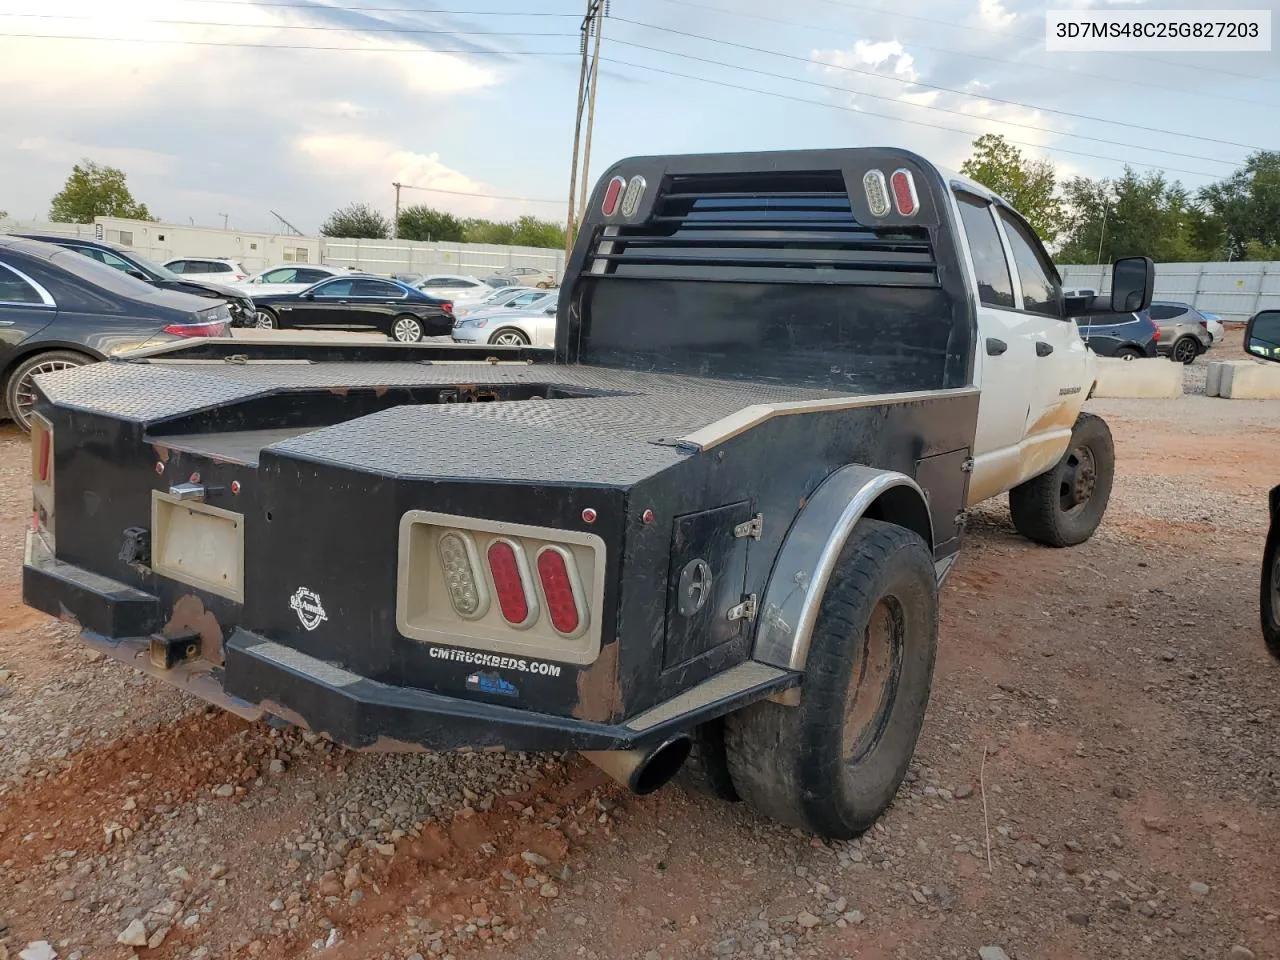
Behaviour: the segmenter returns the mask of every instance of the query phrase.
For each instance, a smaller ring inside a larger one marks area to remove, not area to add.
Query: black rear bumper
[[[101,652],[250,720],[272,715],[325,734],[351,748],[389,751],[498,747],[516,750],[625,750],[655,742],[795,684],[800,675],[757,663],[742,664],[620,724],[597,723],[377,682],[239,627],[223,641],[224,662],[220,665],[199,659],[167,668],[153,663],[149,655],[151,635],[163,629],[164,612],[159,598],[51,557],[37,534],[29,534],[23,574],[24,603],[82,626],[82,639]]]

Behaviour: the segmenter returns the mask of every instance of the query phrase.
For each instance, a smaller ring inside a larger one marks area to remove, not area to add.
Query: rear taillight
[[[181,323],[168,325],[163,328],[163,333],[187,337],[221,337],[226,335],[227,321],[213,321],[209,322]]]
[[[1200,322],[1199,320],[1199,325],[1207,330],[1208,323],[1209,322],[1205,320],[1201,320]]]
[[[608,183],[601,207],[602,214],[607,217],[612,217],[617,210],[620,198],[626,182],[621,176],[615,176]]]
[[[489,595],[478,561],[478,553],[473,539],[464,533],[447,532],[440,537],[438,548],[444,578],[452,606],[461,618],[472,620],[483,616],[489,608]]]
[[[445,302],[440,305],[443,312],[449,314],[453,313],[454,304],[450,302]]]
[[[52,426],[41,414],[33,413],[31,419],[31,445],[33,529],[44,533],[50,546],[53,542],[54,520],[54,495],[55,469]]]
[[[523,549],[520,545],[506,538],[498,538],[491,543],[486,552],[490,572],[499,607],[503,617],[511,626],[522,628],[530,625],[536,616],[537,608],[532,598],[526,561]]]
[[[912,174],[903,167],[891,173],[890,183],[897,209],[902,216],[913,216],[918,210],[918,198]]]
[[[48,483],[51,467],[51,432],[46,429],[40,430],[36,456],[35,472],[37,480],[42,483]]]
[[[553,629],[565,638],[573,638],[579,635],[586,625],[586,615],[582,597],[582,592],[572,554],[563,548],[556,546],[545,546],[538,552],[536,563],[542,594]]]

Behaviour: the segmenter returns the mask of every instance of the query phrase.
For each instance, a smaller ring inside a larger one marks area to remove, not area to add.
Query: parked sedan
[[[255,299],[264,296],[300,293],[315,284],[330,277],[347,275],[350,271],[340,268],[316,264],[283,264],[270,267],[251,277],[237,286]]]
[[[1075,318],[1082,340],[1098,355],[1129,360],[1157,356],[1156,344],[1159,330],[1152,321],[1135,313],[1116,315],[1082,316]]]
[[[140,347],[183,337],[227,335],[231,314],[226,302],[211,303],[208,298],[162,289],[62,247],[14,237],[0,237],[0,367],[3,379],[4,413],[13,418],[23,430],[28,430],[35,399],[35,376],[99,361]]]
[[[523,266],[496,271],[492,276],[499,279],[508,280],[518,285],[543,289],[547,289],[557,286],[556,276],[554,272],[539,268]]]
[[[498,289],[482,299],[455,305],[454,315],[458,318],[502,307],[513,309],[528,307],[549,296],[554,296],[553,292],[523,287],[507,287]]]
[[[268,296],[256,298],[257,326],[264,329],[314,328],[375,329],[400,342],[418,342],[426,336],[449,335],[454,323],[451,303],[392,280],[361,275],[328,278],[299,293]]]
[[[53,235],[23,234],[24,238],[50,243],[76,252],[161,289],[224,301],[229,305],[233,326],[252,326],[255,306],[248,294],[232,287],[178,275],[134,252],[101,241]]]
[[[246,280],[250,275],[239,261],[231,259],[209,259],[182,258],[167,261],[164,266],[177,274],[194,279],[218,282],[240,282]]]
[[[472,275],[460,275],[433,274],[414,285],[420,290],[431,296],[439,297],[454,302],[477,300],[489,295],[494,289]]]
[[[1213,345],[1213,340],[1205,324],[1201,324],[1202,316],[1195,308],[1186,303],[1167,301],[1153,301],[1150,306],[1143,314],[1155,323],[1160,331],[1157,346],[1158,353],[1167,356],[1175,362],[1190,364]]]
[[[1221,320],[1220,316],[1206,311],[1199,311],[1202,319],[1202,324],[1210,335],[1212,344],[1216,345],[1221,342],[1225,335],[1225,327]]]
[[[469,316],[457,321],[452,332],[453,341],[462,343],[513,346],[532,345],[542,347],[554,347],[558,298],[554,295],[550,298],[520,310],[510,310],[501,307]]]

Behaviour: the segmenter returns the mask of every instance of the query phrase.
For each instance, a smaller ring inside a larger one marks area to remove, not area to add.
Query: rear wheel
[[[1108,504],[1114,476],[1114,447],[1109,429],[1103,419],[1084,412],[1077,418],[1068,449],[1061,459],[1052,469],[1012,489],[1008,495],[1013,523],[1021,534],[1034,541],[1056,547],[1076,545],[1088,539],[1100,523]]]
[[[1144,357],[1144,353],[1139,348],[1131,346],[1126,346],[1118,349],[1114,356],[1123,360],[1128,361]]]
[[[263,308],[255,310],[255,326],[259,329],[275,329],[279,327],[279,322],[277,316],[270,310]]]
[[[1272,521],[1264,552],[1261,582],[1261,619],[1263,635],[1268,649],[1275,658],[1280,659],[1280,517],[1275,517]]]
[[[392,338],[401,343],[413,343],[420,342],[424,335],[422,324],[417,318],[410,315],[403,315],[395,318],[392,327]]]
[[[5,398],[7,409],[18,426],[25,432],[30,432],[30,421],[36,398],[34,378],[39,375],[80,366],[94,362],[91,357],[70,351],[59,350],[36,354],[21,362],[12,372],[6,385]]]
[[[1173,345],[1170,355],[1172,361],[1189,365],[1194,361],[1201,351],[1201,345],[1195,337],[1187,335],[1179,338]]]
[[[505,328],[497,331],[490,337],[489,342],[492,345],[498,345],[517,346],[528,345],[530,342],[529,338],[521,331],[513,328]]]
[[[866,519],[860,521],[842,550],[820,604],[811,639],[799,706],[791,707],[768,701],[753,704],[725,718],[725,744],[728,767],[737,792],[757,810],[779,821],[830,838],[848,839],[867,830],[891,803],[909,765],[924,720],[936,652],[938,623],[937,588],[931,553],[916,533],[892,524]]]

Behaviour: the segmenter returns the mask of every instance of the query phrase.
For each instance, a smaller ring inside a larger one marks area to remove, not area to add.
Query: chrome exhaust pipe
[[[644,795],[655,791],[668,782],[678,771],[688,757],[692,748],[692,741],[688,733],[681,733],[659,742],[655,745],[624,751],[582,751],[583,756],[635,795]]]

